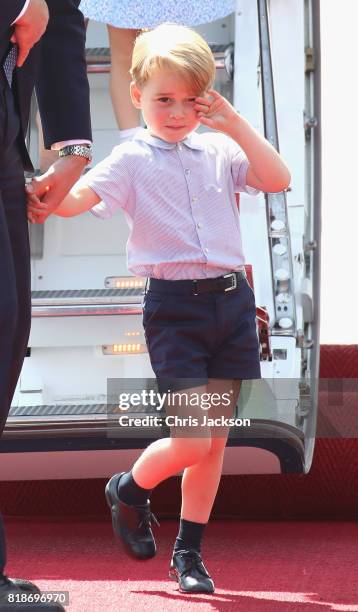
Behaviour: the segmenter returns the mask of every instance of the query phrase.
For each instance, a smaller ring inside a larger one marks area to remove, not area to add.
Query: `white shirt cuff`
[[[22,16],[26,11],[30,2],[30,0],[26,0],[22,10],[21,11],[17,18],[13,21],[11,25],[14,25]]]
[[[59,150],[64,147],[69,145],[76,144],[92,144],[91,141],[84,139],[79,139],[75,140],[70,140],[57,142],[51,145],[51,150]]]

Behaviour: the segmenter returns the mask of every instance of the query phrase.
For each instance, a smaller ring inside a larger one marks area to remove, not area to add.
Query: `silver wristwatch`
[[[78,156],[86,158],[89,164],[92,160],[92,145],[87,143],[82,144],[73,144],[65,146],[59,150],[59,157],[64,157],[70,155]]]

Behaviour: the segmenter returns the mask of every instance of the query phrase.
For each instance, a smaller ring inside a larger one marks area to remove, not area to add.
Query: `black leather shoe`
[[[159,523],[150,509],[150,504],[149,500],[144,504],[129,505],[120,500],[118,493],[118,484],[125,471],[113,476],[106,485],[105,492],[107,503],[111,510],[112,520],[112,524],[114,533],[121,541],[127,554],[137,559],[148,559],[154,557],[156,553],[156,546],[151,527],[151,519],[159,526]]]
[[[180,550],[173,553],[169,571],[169,577],[174,580],[178,581],[180,591],[186,593],[210,593],[214,592],[214,584],[202,561],[200,553],[194,550]]]
[[[0,612],[7,612],[65,612],[65,611],[61,604],[48,602],[31,602],[31,595],[39,595],[41,592],[37,586],[29,581],[20,579],[11,579],[0,573]],[[21,596],[25,596],[25,601],[21,602]]]

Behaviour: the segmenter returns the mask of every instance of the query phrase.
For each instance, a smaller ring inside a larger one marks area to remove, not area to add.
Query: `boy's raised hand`
[[[203,124],[211,128],[225,132],[230,126],[235,117],[237,117],[237,112],[233,106],[222,96],[216,91],[211,89],[207,92],[206,97],[196,97],[194,109],[197,111],[198,120]]]

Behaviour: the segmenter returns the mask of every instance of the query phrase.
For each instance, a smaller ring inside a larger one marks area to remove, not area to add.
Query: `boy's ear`
[[[140,109],[141,109],[141,92],[140,90],[134,81],[133,80],[130,84],[130,94],[132,102],[135,108]]]

